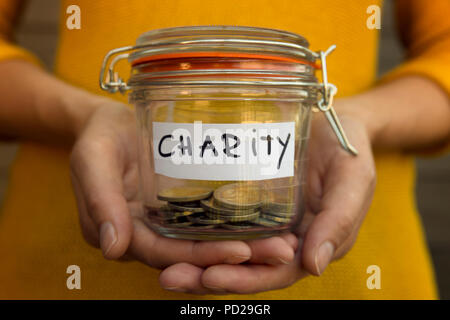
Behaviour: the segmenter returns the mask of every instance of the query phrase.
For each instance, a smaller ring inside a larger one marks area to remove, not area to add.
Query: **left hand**
[[[244,262],[272,265],[287,264],[292,261],[297,245],[297,238],[291,233],[269,238],[249,241],[197,241],[174,239],[161,236],[146,226],[138,190],[138,163],[136,119],[133,110],[120,103],[102,98],[96,101],[96,107],[81,128],[71,155],[71,172],[74,192],[76,198],[82,232],[87,242],[93,246],[101,249],[106,259],[135,259],[151,267],[163,269],[175,264],[184,264],[183,274],[176,279],[185,283],[195,283],[198,279],[198,270],[218,264],[238,264]],[[172,290],[179,290],[178,286],[168,286]]]
[[[163,287],[178,287],[184,292],[203,294],[220,294],[229,293],[248,294],[283,288],[289,286],[309,274],[320,276],[331,261],[341,258],[349,251],[356,239],[357,234],[371,203],[375,186],[375,168],[369,135],[363,123],[355,115],[340,115],[340,119],[349,140],[358,151],[358,156],[354,157],[342,149],[324,116],[319,113],[313,121],[308,151],[307,210],[297,234],[299,238],[299,245],[294,260],[288,264],[274,265],[254,263],[230,265],[220,264],[204,268],[184,263],[175,264],[165,269],[160,276],[160,282]],[[185,274],[194,274],[197,276],[186,282]]]

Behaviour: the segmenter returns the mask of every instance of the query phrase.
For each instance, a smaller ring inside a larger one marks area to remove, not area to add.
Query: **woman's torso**
[[[375,83],[378,45],[378,31],[367,29],[367,6],[382,3],[372,0],[349,1],[345,0],[288,1],[254,0],[203,1],[199,0],[145,1],[92,1],[62,1],[59,44],[55,66],[56,75],[67,82],[99,94],[105,94],[98,88],[98,74],[103,56],[112,48],[132,44],[141,33],[156,28],[189,25],[222,24],[267,27],[287,30],[301,34],[309,40],[313,50],[325,49],[332,44],[337,44],[338,48],[329,59],[329,79],[339,87],[339,96],[348,96],[369,88]],[[138,263],[105,261],[99,250],[89,247],[82,238],[74,199],[71,191],[67,150],[24,143],[12,168],[9,192],[0,219],[0,298],[100,298],[199,299],[204,298],[165,291],[158,284],[158,271]],[[248,296],[225,296],[225,298],[280,299],[361,298],[434,298],[435,294],[432,271],[413,197],[414,167],[412,158],[396,153],[376,154],[378,184],[373,204],[354,247],[346,257],[332,264],[320,278],[310,277],[287,289]],[[82,290],[68,290],[66,286],[66,267],[74,264],[80,266],[82,274]],[[81,10],[81,30],[68,30],[65,24],[66,8],[71,4],[78,4]],[[381,290],[369,290],[366,285],[367,269],[371,264],[381,267]],[[129,72],[125,63],[118,67],[121,74]],[[113,97],[126,102],[126,97],[118,94]]]

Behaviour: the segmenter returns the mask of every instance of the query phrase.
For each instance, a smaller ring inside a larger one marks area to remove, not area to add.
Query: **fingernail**
[[[238,264],[248,260],[250,258],[249,256],[245,256],[235,255],[236,256],[227,257],[224,261],[224,263],[229,264]]]
[[[334,254],[334,245],[329,241],[325,241],[325,242],[321,244],[317,252],[316,253],[315,259],[315,263],[317,275],[321,275],[327,266],[331,261],[332,258]]]
[[[106,257],[109,252],[115,244],[117,241],[117,236],[116,231],[112,223],[110,222],[105,222],[101,224],[100,231],[100,246],[104,256]]]
[[[177,287],[167,287],[163,289],[176,292],[180,292],[183,293],[187,292],[187,290],[183,288]]]
[[[289,263],[291,262],[281,259],[283,258],[278,257],[276,258],[270,258],[265,260],[265,263],[271,265],[290,264]]]

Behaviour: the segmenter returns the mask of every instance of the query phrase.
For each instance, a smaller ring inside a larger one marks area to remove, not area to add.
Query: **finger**
[[[201,275],[201,284],[215,293],[227,293],[250,294],[259,292],[284,288],[291,285],[307,274],[300,270],[298,263],[294,262],[287,265],[280,265],[276,266],[266,265],[217,265],[207,268]]]
[[[297,234],[299,238],[304,238],[309,227],[317,215],[312,212],[313,211],[307,210],[301,220],[301,222],[299,226],[296,231],[296,235]]]
[[[163,270],[159,276],[159,280],[161,287],[167,290],[178,292],[192,293],[197,294],[206,294],[213,292],[209,289],[204,287],[201,282],[201,276],[203,272],[202,268],[186,263],[177,263]]]
[[[250,259],[251,255],[251,249],[244,241],[196,241],[173,239],[160,236],[148,228],[141,220],[134,219],[134,230],[129,251],[135,258],[146,264],[156,268],[163,268],[176,263],[183,262],[202,267],[211,265],[224,263],[233,264],[241,263]]]
[[[129,211],[126,200],[123,195],[122,181],[123,165],[120,160],[120,152],[117,151],[113,141],[107,139],[91,141],[90,136],[94,136],[99,137],[99,134],[89,134],[89,127],[85,132],[86,138],[79,141],[75,147],[71,159],[71,163],[72,171],[79,184],[86,206],[88,214],[96,225],[98,231],[100,244],[103,254],[106,258],[113,259],[121,257],[126,251],[130,242],[132,231],[132,225]]]
[[[369,207],[373,193],[375,176],[373,167],[370,158],[359,155],[360,159],[351,159],[355,161],[344,161],[338,162],[329,169],[322,200],[322,209],[312,222],[306,233],[303,250],[303,265],[307,271],[315,275],[320,275],[331,261],[335,257],[336,253],[347,239],[356,235],[363,218]]]
[[[99,243],[99,237],[96,225],[92,219],[88,216],[86,205],[83,197],[83,193],[80,187],[76,177],[72,173],[72,184],[77,204],[77,208],[79,213],[79,221],[83,236],[87,243],[96,248],[99,248],[100,244]]]
[[[287,264],[293,260],[295,252],[291,244],[284,239],[291,239],[287,236],[284,238],[276,236],[270,238],[254,240],[247,241],[247,243],[250,247],[251,251],[251,257],[249,261],[250,263],[259,264],[268,264],[272,265]]]
[[[286,233],[279,236],[283,239],[284,239],[293,250],[295,252],[296,252],[299,246],[299,240],[298,236],[291,232],[290,233]]]

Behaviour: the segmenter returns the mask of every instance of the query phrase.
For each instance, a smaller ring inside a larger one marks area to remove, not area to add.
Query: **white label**
[[[172,178],[202,180],[263,180],[277,178],[294,176],[295,122],[271,123],[210,124],[203,124],[202,122],[186,123],[153,122],[153,148],[155,172]]]

